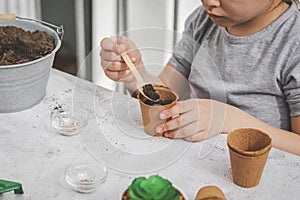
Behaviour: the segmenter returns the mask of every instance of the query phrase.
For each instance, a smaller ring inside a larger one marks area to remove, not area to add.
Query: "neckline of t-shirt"
[[[273,31],[275,27],[279,26],[285,22],[288,18],[296,12],[299,12],[297,6],[294,4],[296,3],[292,3],[288,10],[284,13],[277,19],[268,26],[262,30],[256,33],[246,36],[233,36],[228,33],[225,27],[222,27],[222,30],[224,34],[224,38],[228,40],[229,42],[234,43],[250,43],[258,40],[268,35]]]

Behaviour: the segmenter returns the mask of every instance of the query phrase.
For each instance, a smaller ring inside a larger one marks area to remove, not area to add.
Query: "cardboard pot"
[[[175,92],[164,86],[160,85],[154,85],[153,87],[160,96],[161,101],[169,100],[173,101],[169,104],[163,105],[156,104],[152,105],[147,104],[147,100],[142,94],[138,93],[138,98],[142,114],[143,123],[144,127],[144,131],[148,134],[154,136],[162,136],[162,134],[156,132],[156,127],[160,124],[164,123],[165,122],[170,119],[164,120],[159,118],[159,113],[164,110],[175,105],[178,99],[178,97]]]
[[[233,131],[229,133],[227,140],[227,144],[229,148],[230,159],[231,165],[233,182],[238,185],[242,187],[249,188],[254,187],[259,184],[268,156],[269,152],[271,148],[271,139],[269,135],[261,131],[256,129],[246,128],[241,128]]]

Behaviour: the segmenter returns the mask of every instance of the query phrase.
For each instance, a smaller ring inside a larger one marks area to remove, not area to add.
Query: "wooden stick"
[[[137,70],[137,69],[134,64],[133,64],[131,60],[126,52],[123,52],[121,55],[123,59],[128,66],[129,68],[132,72],[136,78],[137,80],[137,84],[138,86],[141,85],[143,86],[144,85],[144,81],[143,79]]]
[[[143,85],[144,87],[145,83],[139,72],[138,72],[136,67],[135,66],[132,62],[127,53],[125,52],[124,51],[121,55],[126,64],[128,65],[129,69],[130,69],[137,80],[137,88],[142,95],[148,99],[153,102],[158,102],[159,100],[160,99],[153,100],[155,99],[152,99],[146,95],[145,95],[143,90],[142,87]]]
[[[0,14],[0,20],[15,20],[16,18],[16,14]]]

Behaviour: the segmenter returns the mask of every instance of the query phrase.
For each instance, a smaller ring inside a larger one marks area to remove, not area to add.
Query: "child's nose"
[[[205,8],[209,9],[213,7],[219,7],[221,3],[220,4],[220,0],[202,0],[202,2]]]

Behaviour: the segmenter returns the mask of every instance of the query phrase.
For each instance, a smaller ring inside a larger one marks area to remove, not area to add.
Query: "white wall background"
[[[132,39],[142,51],[145,66],[146,66],[150,73],[159,74],[170,55],[173,46],[174,24],[174,0],[128,0],[127,17],[127,30],[126,35]],[[104,37],[108,37],[117,34],[116,29],[117,12],[116,1],[98,0],[93,0],[93,47],[96,51],[100,51],[99,46],[100,42]],[[184,22],[186,18],[194,9],[200,5],[201,1],[199,0],[178,0],[178,20],[177,25],[179,34],[184,30]],[[110,80],[103,75],[103,71],[100,66],[99,52],[93,52],[93,63],[93,82],[105,87],[113,90],[116,89],[116,83]]]
[[[41,11],[40,0],[0,0],[0,13],[3,14],[15,14],[20,17],[22,17],[34,19],[40,19],[41,17]]]
[[[180,32],[181,33],[184,29],[184,24],[185,20],[189,15],[192,11],[201,5],[201,1],[199,0],[179,0],[178,13],[179,14],[178,19],[178,32]]]
[[[92,43],[92,47],[93,51],[92,53],[93,59],[92,57],[93,62],[92,67],[92,81],[107,88],[111,89],[115,89],[115,83],[113,82],[105,76],[104,77],[103,71],[100,65],[99,48],[100,42],[103,38],[112,36],[116,34],[116,24],[117,16],[116,9],[117,11],[116,4],[116,0],[109,0],[111,1],[103,0],[93,0],[92,5]]]

